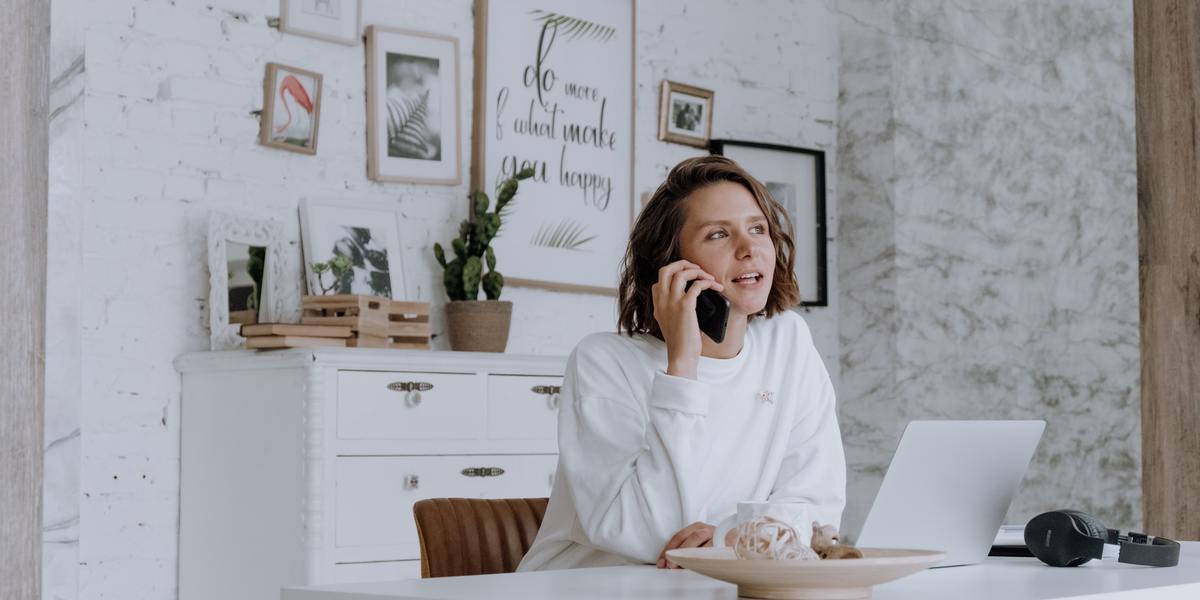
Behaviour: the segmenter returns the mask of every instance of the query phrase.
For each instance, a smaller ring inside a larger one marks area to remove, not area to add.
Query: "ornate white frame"
[[[270,322],[284,316],[284,292],[282,223],[273,219],[257,219],[224,213],[212,212],[209,217],[207,242],[210,289],[209,300],[210,341],[212,350],[224,350],[244,347],[244,339],[239,334],[239,326],[229,324],[227,245],[229,241],[267,248],[259,313],[259,321]]]

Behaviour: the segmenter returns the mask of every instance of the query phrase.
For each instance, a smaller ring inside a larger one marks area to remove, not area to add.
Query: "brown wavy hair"
[[[623,261],[618,293],[619,301],[618,331],[626,334],[646,333],[662,339],[661,330],[653,315],[652,287],[658,280],[659,269],[679,258],[680,232],[686,220],[685,198],[699,189],[725,181],[739,184],[749,191],[767,220],[769,232],[776,254],[772,288],[763,311],[759,314],[770,317],[797,304],[801,298],[793,270],[794,251],[793,224],[785,209],[774,199],[764,185],[729,158],[714,155],[686,159],[674,167],[643,209],[634,224]]]

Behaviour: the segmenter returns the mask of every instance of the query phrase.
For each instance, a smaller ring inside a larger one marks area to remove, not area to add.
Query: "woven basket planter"
[[[451,349],[457,351],[492,352],[504,352],[507,344],[511,319],[512,303],[508,301],[485,300],[481,301],[452,301],[445,304],[449,341]]]

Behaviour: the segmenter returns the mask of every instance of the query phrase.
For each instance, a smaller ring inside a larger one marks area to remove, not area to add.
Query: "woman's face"
[[[680,238],[680,256],[697,264],[725,287],[721,293],[731,302],[731,313],[748,316],[760,312],[765,306],[772,287],[776,256],[766,218],[750,192],[740,184],[724,181],[697,190],[684,199],[686,215]]]

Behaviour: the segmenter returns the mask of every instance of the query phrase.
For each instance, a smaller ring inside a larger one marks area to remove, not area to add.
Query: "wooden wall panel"
[[[1179,539],[1200,540],[1200,187],[1200,135],[1200,0],[1134,0],[1134,19],[1140,284],[1144,524],[1149,533]]]
[[[3,51],[0,63],[0,280],[3,284],[4,306],[0,313],[0,600],[39,598],[40,592],[42,466],[43,462],[44,332],[46,275],[48,144],[47,120],[50,0],[0,0],[0,47]]]

